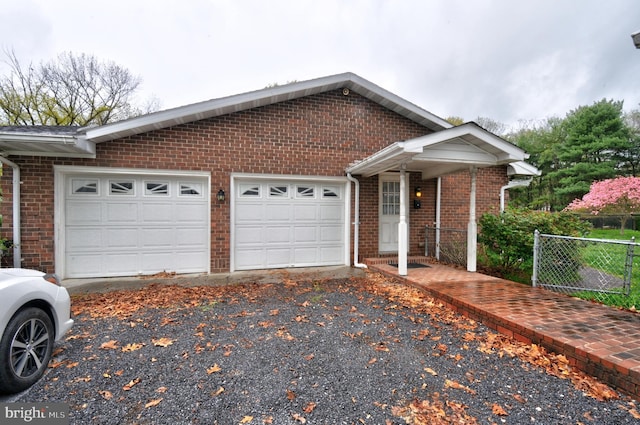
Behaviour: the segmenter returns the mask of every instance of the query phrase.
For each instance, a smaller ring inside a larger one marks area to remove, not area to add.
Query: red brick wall
[[[354,93],[344,97],[340,90],[263,107],[98,144],[97,159],[75,159],[40,157],[11,157],[22,169],[22,239],[23,266],[54,272],[54,245],[53,234],[54,204],[53,165],[72,165],[153,169],[198,170],[211,172],[212,197],[220,187],[229,192],[230,172],[306,175],[343,176],[347,165],[357,159],[362,159],[394,142],[429,134],[429,130],[382,107]],[[217,272],[229,271],[229,226],[230,218],[229,203],[220,204],[214,200],[212,204],[211,271]],[[369,256],[377,253],[377,178],[363,180],[361,203],[372,207],[361,208],[364,229],[361,233],[361,253]],[[1,182],[4,198],[1,208],[3,215],[2,236],[11,238],[11,172],[6,168]],[[421,220],[428,216],[429,207],[411,213],[411,219]],[[426,185],[422,184],[425,195],[426,200]]]

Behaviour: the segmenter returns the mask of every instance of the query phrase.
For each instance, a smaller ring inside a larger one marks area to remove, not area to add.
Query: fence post
[[[533,259],[532,283],[532,286],[535,287],[537,286],[537,272],[538,268],[539,240],[540,234],[537,228],[534,233]]]

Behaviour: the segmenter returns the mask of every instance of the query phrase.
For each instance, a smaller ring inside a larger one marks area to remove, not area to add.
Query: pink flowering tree
[[[571,204],[566,207],[566,210],[588,212],[595,215],[602,214],[617,215],[621,216],[621,234],[624,230],[627,222],[634,213],[640,213],[640,177],[618,177],[616,178],[593,182],[588,193],[583,196],[582,199],[575,199]]]

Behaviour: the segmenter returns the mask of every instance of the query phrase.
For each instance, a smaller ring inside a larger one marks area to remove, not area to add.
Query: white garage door
[[[205,272],[209,270],[210,255],[209,242],[209,188],[208,177],[198,176],[175,177],[166,175],[67,175],[65,179],[64,231],[65,259],[64,276],[69,278],[123,276],[155,273],[164,271],[182,273]]]
[[[270,181],[246,181],[238,180],[235,185],[234,226],[234,269],[239,270],[293,267],[303,267],[345,264],[346,237],[345,232],[345,185],[340,182]]]

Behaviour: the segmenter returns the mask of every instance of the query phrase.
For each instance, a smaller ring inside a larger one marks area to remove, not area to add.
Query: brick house
[[[406,256],[424,254],[424,225],[469,229],[468,270],[475,271],[475,218],[486,211],[497,211],[510,178],[535,174],[536,169],[523,162],[528,156],[520,149],[471,122],[454,128],[446,121],[350,72],[170,109],[98,127],[0,127],[0,160],[3,164],[2,187],[2,236],[15,242],[13,265],[57,273],[63,278],[127,276],[168,271],[183,273],[213,273],[239,270],[359,264],[363,258],[390,255],[398,256],[400,272],[406,273]]]

